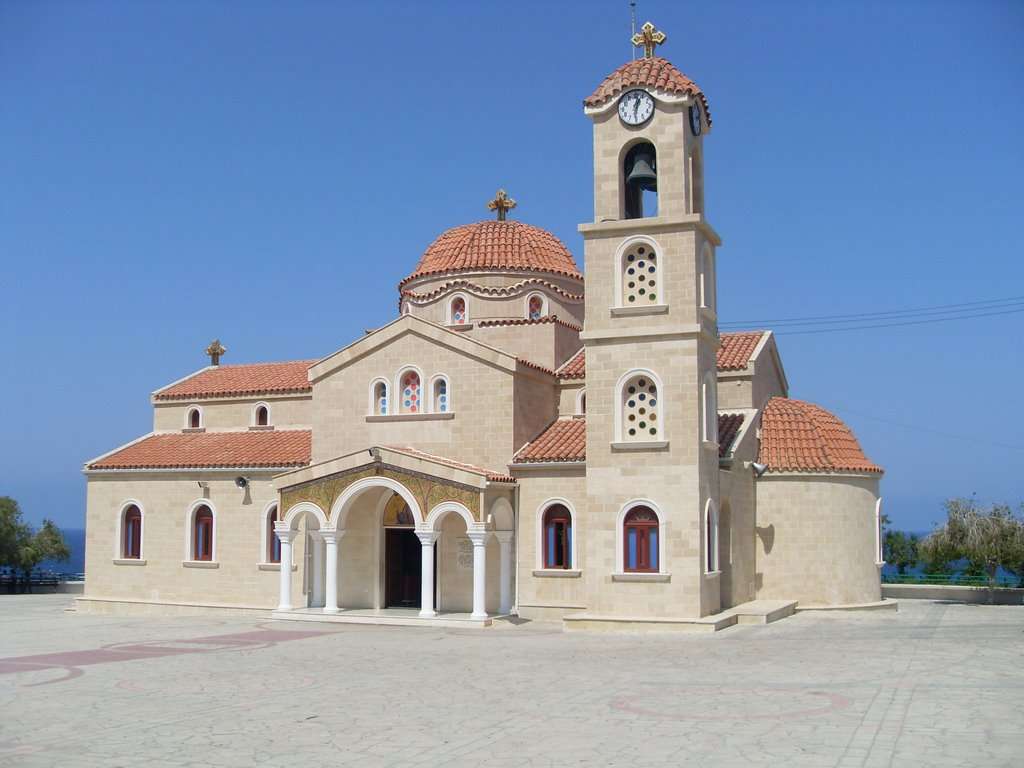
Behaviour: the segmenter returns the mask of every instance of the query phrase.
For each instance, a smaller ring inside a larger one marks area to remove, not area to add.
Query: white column
[[[321,531],[320,535],[324,540],[326,552],[325,582],[326,580],[324,613],[339,613],[338,600],[338,584],[340,573],[338,554],[338,540],[344,535],[345,531]]]
[[[433,617],[437,615],[434,604],[434,579],[435,543],[440,536],[440,532],[432,530],[416,530],[416,534],[421,542],[421,608],[419,613],[420,617]]]
[[[289,528],[288,523],[281,521],[275,521],[274,527],[275,535],[280,539],[280,555],[279,604],[276,610],[283,611],[289,611],[293,609],[291,602],[291,587],[292,543],[298,532]]]
[[[486,543],[492,533],[484,530],[469,530],[468,535],[473,545],[473,610],[470,618],[483,619],[487,618],[486,607]]]
[[[503,615],[511,614],[512,607],[512,555],[513,531],[496,531],[494,534],[500,544],[500,603],[499,612]]]
[[[312,547],[312,565],[311,596],[310,601],[313,606],[320,605],[324,599],[324,576],[323,578],[324,548],[323,539],[319,531],[308,531]]]

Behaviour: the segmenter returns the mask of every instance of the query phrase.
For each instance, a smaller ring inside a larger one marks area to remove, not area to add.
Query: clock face
[[[694,136],[700,136],[702,131],[701,113],[699,107],[695,105],[689,107],[689,116],[691,129]]]
[[[650,94],[640,89],[634,89],[626,93],[621,97],[618,108],[619,116],[625,124],[636,126],[644,123],[653,116],[654,106],[654,101]]]

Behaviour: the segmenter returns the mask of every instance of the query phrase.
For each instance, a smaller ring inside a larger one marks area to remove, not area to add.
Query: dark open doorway
[[[385,533],[385,607],[419,608],[421,604],[421,573],[422,551],[420,540],[412,529],[396,528],[386,528]]]

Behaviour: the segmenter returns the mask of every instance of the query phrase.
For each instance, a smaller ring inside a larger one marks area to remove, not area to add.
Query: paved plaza
[[[0,766],[88,768],[95,766],[521,766],[1019,766],[1024,764],[1024,608],[902,601],[899,613],[801,614],[767,626],[737,626],[715,635],[564,635],[558,625],[497,623],[492,629],[476,630],[305,624],[236,617],[123,618],[76,614],[67,595],[0,596]]]

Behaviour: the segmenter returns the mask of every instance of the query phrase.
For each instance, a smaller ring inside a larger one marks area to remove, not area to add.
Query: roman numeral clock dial
[[[648,121],[654,113],[654,101],[650,94],[641,89],[634,89],[624,94],[620,99],[618,110],[620,118],[625,124],[632,126],[638,126]]]

